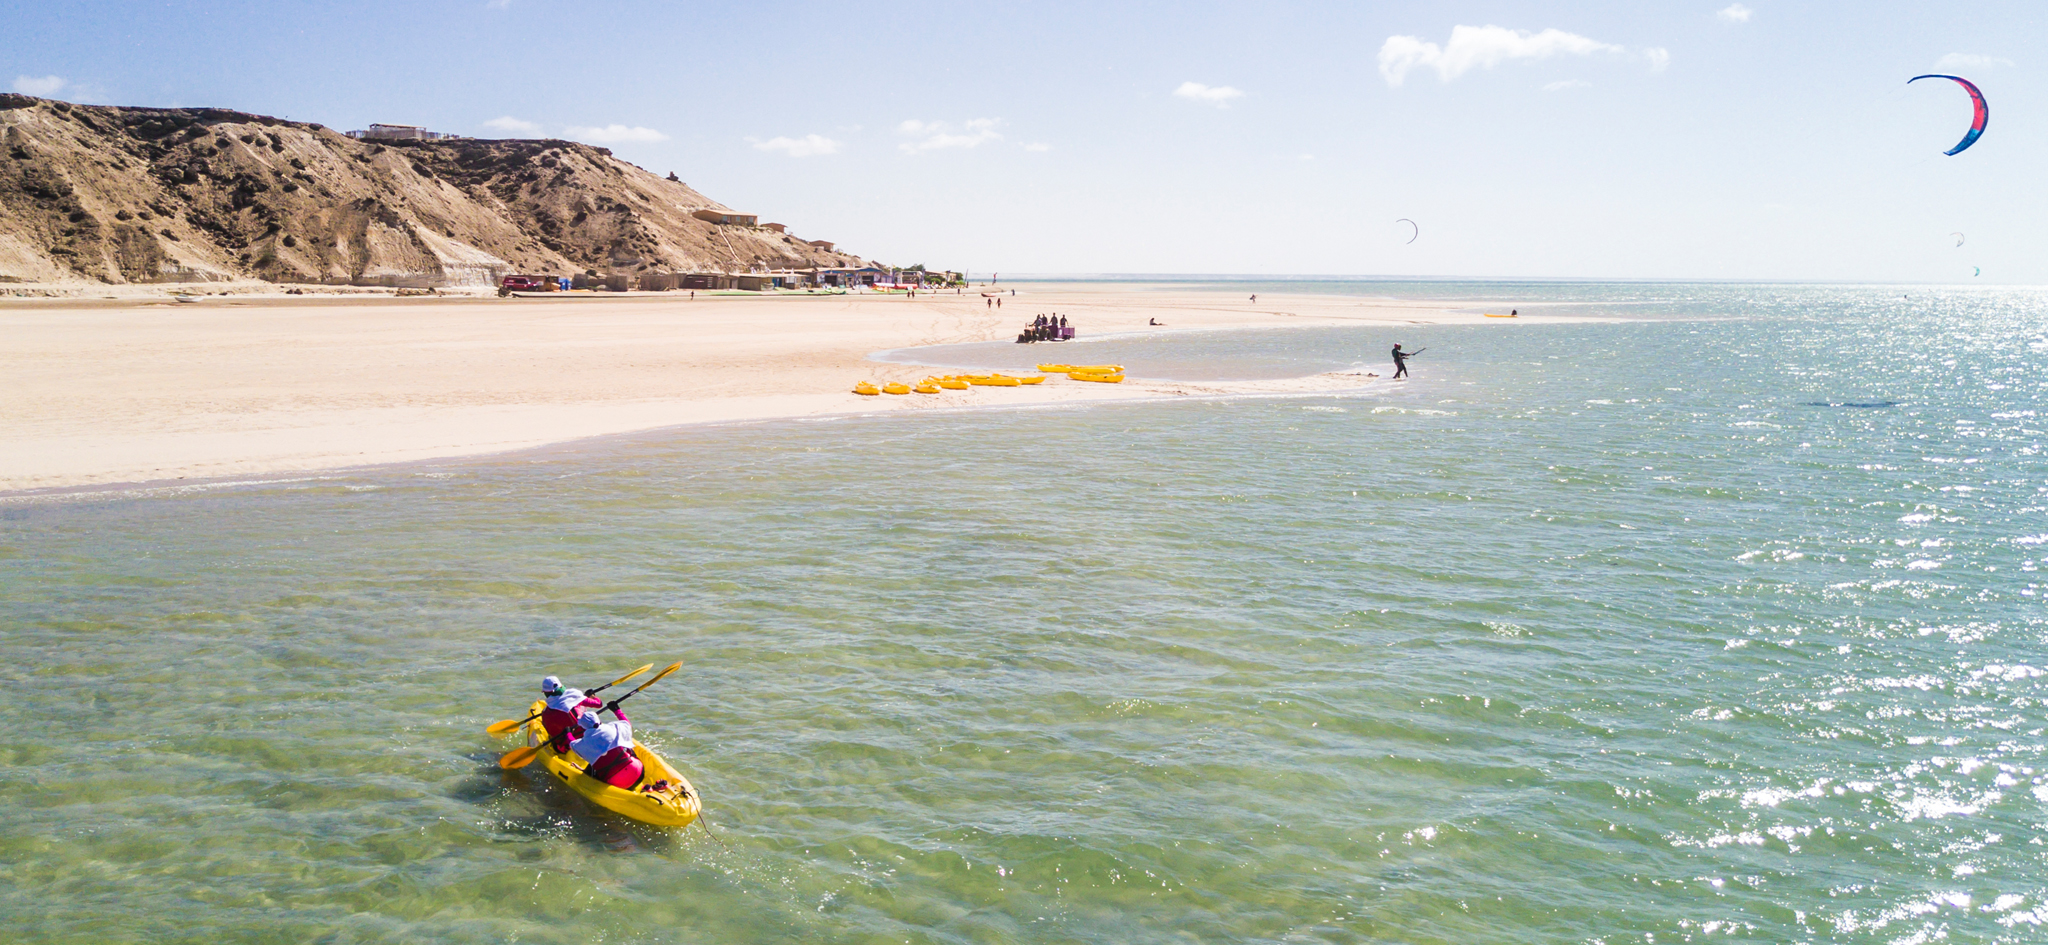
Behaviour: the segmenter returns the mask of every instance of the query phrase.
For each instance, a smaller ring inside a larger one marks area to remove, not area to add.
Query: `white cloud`
[[[1542,90],[1546,92],[1554,92],[1574,88],[1589,87],[1591,83],[1576,79],[1551,82],[1543,86]]]
[[[2013,61],[2005,58],[1971,54],[1952,53],[1944,56],[1936,63],[1939,68],[1951,70],[1977,69],[1982,70],[2004,66],[2009,67],[2015,65]]]
[[[46,97],[53,95],[65,87],[68,83],[59,76],[53,75],[37,77],[23,75],[17,77],[12,84],[14,91],[31,96]]]
[[[497,118],[483,122],[483,126],[497,130],[514,133],[537,134],[541,131],[541,126],[536,123],[515,118],[511,116],[502,116]]]
[[[1246,93],[1230,86],[1212,87],[1191,80],[1180,85],[1172,94],[1179,97],[1221,108],[1227,108],[1230,101],[1244,97]]]
[[[757,149],[767,151],[781,151],[794,158],[834,154],[842,147],[841,142],[816,134],[809,134],[802,138],[791,138],[783,135],[763,141],[752,138],[746,139]]]
[[[602,143],[633,142],[654,142],[668,140],[668,136],[651,128],[618,124],[612,124],[604,127],[592,127],[572,126],[565,130],[570,136],[579,140]]]
[[[1024,145],[1024,150],[1032,152],[1047,152],[1051,150],[1051,145],[1041,142],[1034,142]]]
[[[1543,59],[1558,55],[1588,55],[1598,52],[1622,52],[1622,47],[1554,29],[1547,29],[1534,34],[1495,26],[1477,27],[1460,25],[1453,28],[1449,41],[1442,47],[1413,36],[1392,36],[1385,41],[1378,55],[1379,70],[1390,86],[1401,86],[1408,72],[1416,68],[1433,68],[1446,83],[1475,68],[1489,68],[1503,61],[1514,59]]]
[[[1717,12],[1716,16],[1725,21],[1736,23],[1744,23],[1750,20],[1754,11],[1741,3],[1737,2]]]
[[[923,151],[956,148],[972,148],[991,141],[1000,140],[1002,136],[995,130],[1001,123],[999,119],[980,118],[964,122],[964,133],[953,133],[946,122],[926,122],[914,119],[904,121],[898,125],[897,132],[915,139],[898,144],[902,152],[914,154]]]
[[[1641,54],[1647,59],[1653,72],[1662,72],[1669,66],[1670,54],[1667,49],[1660,47],[1646,47]]]

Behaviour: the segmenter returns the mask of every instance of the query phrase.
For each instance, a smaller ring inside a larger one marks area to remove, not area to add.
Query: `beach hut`
[[[736,211],[713,209],[706,208],[695,211],[691,215],[698,219],[721,225],[731,225],[754,226],[758,224],[758,215],[742,213]]]

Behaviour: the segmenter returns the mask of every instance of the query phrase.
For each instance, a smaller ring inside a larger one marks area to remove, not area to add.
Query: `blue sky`
[[[2043,64],[2045,6],[2019,3],[1376,3],[718,4],[493,0],[274,4],[73,0],[0,9],[10,46],[0,77],[22,91],[113,104],[222,106],[354,129],[379,120],[482,136],[553,135],[600,143],[656,173],[672,172],[714,198],[886,262],[1004,271],[1852,280],[2048,283]],[[1968,126],[1968,98],[1951,82],[1904,83],[1919,72],[1958,72],[1978,81],[1991,105],[1990,129],[1971,151],[1943,157]]]

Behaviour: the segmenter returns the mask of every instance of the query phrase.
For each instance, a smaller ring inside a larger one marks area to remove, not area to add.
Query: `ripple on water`
[[[141,494],[8,503],[0,528],[8,725],[42,733],[50,705],[77,706],[62,734],[0,747],[0,913],[30,939],[419,941],[1633,941],[1698,935],[1777,941],[2026,941],[2048,913],[2038,853],[2047,788],[2037,583],[2043,527],[2036,418],[2041,301],[2033,295],[1802,287],[1547,288],[1560,310],[1620,301],[1695,320],[1486,329],[1403,326],[1438,357],[1410,386],[1327,402],[1204,402],[690,430],[577,452]],[[631,704],[642,733],[705,791],[713,831],[661,832],[598,815],[559,784],[497,768],[483,725],[516,714],[542,671],[589,681],[668,657],[686,668]],[[1204,336],[1143,351],[1163,359],[1349,364],[1376,358],[1385,338],[1364,327]],[[1922,363],[1916,346],[1935,327],[1981,371],[1961,384]]]

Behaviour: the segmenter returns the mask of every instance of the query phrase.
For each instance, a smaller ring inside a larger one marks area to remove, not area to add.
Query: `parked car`
[[[501,280],[498,294],[502,297],[514,292],[538,292],[555,291],[556,281],[553,277],[515,274],[504,276]]]

